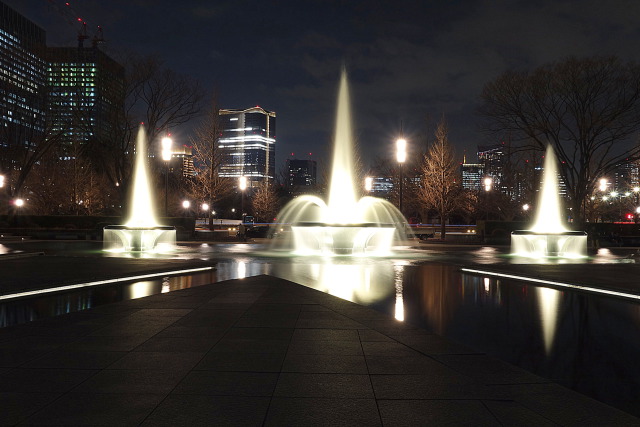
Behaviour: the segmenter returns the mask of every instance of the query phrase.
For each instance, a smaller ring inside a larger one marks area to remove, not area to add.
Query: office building
[[[44,30],[0,1],[0,147],[2,151],[0,167],[4,169],[11,168],[12,155],[6,154],[8,150],[18,147],[28,149],[40,141],[45,131],[45,87],[46,63],[43,57],[46,46],[46,36]]]
[[[96,47],[54,47],[47,49],[48,68],[47,73],[47,83],[48,93],[47,112],[51,125],[50,133],[62,134],[62,144],[98,142],[110,137],[124,104],[124,68]]]
[[[478,146],[477,156],[479,162],[483,167],[485,176],[493,179],[493,188],[500,191],[504,190],[502,185],[504,174],[504,165],[506,161],[505,143],[486,146]]]
[[[189,146],[183,145],[182,146],[176,147],[172,149],[172,159],[170,162],[170,173],[172,173],[186,178],[194,176],[193,148]]]
[[[288,186],[293,188],[298,187],[310,187],[316,185],[317,165],[317,161],[312,160],[287,159]]]
[[[273,180],[275,176],[276,115],[277,114],[257,106],[243,110],[221,109],[219,113],[222,132],[219,142],[219,147],[222,159],[219,171],[221,177],[237,178],[246,175],[248,187],[254,187],[260,182]]]
[[[614,188],[619,190],[628,189],[640,186],[640,178],[639,169],[637,161],[624,161],[617,165],[613,172],[614,182]]]
[[[461,163],[460,168],[462,179],[462,187],[467,190],[477,191],[482,190],[484,186],[485,170],[483,164],[475,164]]]

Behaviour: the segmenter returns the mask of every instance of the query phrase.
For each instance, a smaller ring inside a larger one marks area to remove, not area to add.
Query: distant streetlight
[[[606,178],[601,178],[599,181],[599,190],[602,192],[606,191],[608,184],[608,182]]]
[[[165,136],[162,140],[162,158],[165,162],[165,167],[166,165],[165,172],[165,217],[169,216],[168,215],[168,183],[169,165],[172,155],[172,146],[173,142],[171,138]]]
[[[493,180],[491,177],[486,177],[483,182],[484,182],[484,189],[487,193],[488,192],[492,190]]]
[[[205,220],[206,221],[209,216],[209,205],[206,203],[202,203],[201,208],[201,209],[203,212],[203,217]]]
[[[244,193],[247,187],[247,177],[245,176],[240,176],[239,179],[239,188],[241,192],[241,220],[243,219],[244,211]]]
[[[21,208],[25,203],[23,199],[19,198],[18,198],[14,200],[14,205],[19,208]]]
[[[529,210],[530,206],[528,204],[524,204],[522,207],[522,208],[525,212]]]
[[[0,175],[0,188],[4,187],[5,177],[4,175]]]
[[[373,178],[371,177],[367,177],[365,178],[364,187],[367,192],[371,192],[373,187]]]
[[[182,202],[182,206],[184,210],[184,215],[187,216],[187,212],[191,205],[190,201],[189,200],[185,200]]]
[[[399,209],[401,214],[403,214],[403,165],[406,160],[407,155],[406,150],[407,142],[404,138],[400,138],[396,140],[396,158],[399,165],[399,176],[400,180],[399,195]]]

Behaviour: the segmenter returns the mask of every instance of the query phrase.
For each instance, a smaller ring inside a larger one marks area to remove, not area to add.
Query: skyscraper
[[[257,106],[243,110],[222,109],[219,111],[222,134],[219,140],[219,147],[222,159],[219,172],[220,177],[234,177],[247,176],[247,186],[252,187],[258,183],[267,180],[273,180],[275,176],[276,113]]]
[[[293,187],[308,187],[316,185],[317,166],[317,162],[314,160],[287,159],[288,182],[288,186]]]
[[[100,141],[110,136],[118,114],[122,111],[124,100],[124,68],[96,47],[55,47],[46,49],[48,62],[47,79],[48,94],[47,111],[51,125],[51,132],[63,132],[63,143]]]
[[[460,167],[462,179],[462,186],[464,189],[476,191],[482,190],[484,185],[483,181],[485,177],[484,166],[483,164],[476,164],[462,163]]]
[[[17,146],[27,149],[37,143],[44,133],[45,125],[45,85],[46,63],[43,57],[46,45],[46,36],[44,30],[0,1],[0,147],[3,151],[1,168],[6,169],[11,167],[12,157],[5,152]]]

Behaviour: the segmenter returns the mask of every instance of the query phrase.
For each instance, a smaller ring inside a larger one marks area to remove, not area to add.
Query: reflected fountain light
[[[404,321],[405,316],[404,315],[403,290],[404,265],[401,263],[394,263],[394,277],[395,299],[395,304],[394,317],[397,319],[395,320]]]
[[[239,279],[243,279],[246,278],[246,263],[242,261],[239,261],[237,267],[237,276]]]
[[[587,234],[583,231],[569,231],[564,225],[559,190],[557,163],[554,151],[551,145],[547,145],[545,156],[542,185],[538,201],[535,221],[531,229],[512,231],[511,238],[512,255],[534,258],[560,257],[565,258],[586,258]]]
[[[490,292],[490,278],[486,277],[483,279],[484,285],[484,287],[485,293],[489,294]]]
[[[549,355],[553,347],[558,321],[558,312],[561,294],[561,292],[555,289],[543,287],[536,287],[535,289],[539,302],[538,306],[540,314],[541,323],[545,348],[545,353]]]
[[[155,288],[157,285],[157,281],[139,281],[141,282],[136,282],[124,287],[122,293],[126,295],[125,299],[136,299],[145,297],[156,293]]]
[[[339,255],[362,256],[388,256],[395,242],[406,240],[407,223],[400,211],[388,201],[378,198],[367,196],[358,199],[354,176],[353,143],[350,107],[346,70],[343,70],[339,89],[330,184],[327,202],[316,196],[304,195],[296,198],[286,205],[277,216],[279,221],[278,228],[290,225],[291,231],[275,233],[278,238],[274,240],[274,246],[290,251],[298,255],[310,255],[333,256]]]
[[[373,263],[360,263],[342,262],[333,258],[318,258],[319,262],[307,263],[273,264],[271,274],[289,280],[293,281],[343,299],[360,304],[369,304],[389,297],[393,297],[395,277],[393,264],[389,262]]]
[[[170,282],[170,278],[168,277],[164,277],[162,280],[162,284],[161,293],[167,293],[171,291]]]
[[[133,177],[133,187],[130,202],[129,218],[124,225],[110,225],[103,228],[103,248],[108,251],[121,253],[132,252],[163,252],[170,251],[176,246],[176,227],[159,225],[156,216],[155,204],[152,195],[147,169],[146,133],[142,124],[138,131],[136,143],[135,165]]]

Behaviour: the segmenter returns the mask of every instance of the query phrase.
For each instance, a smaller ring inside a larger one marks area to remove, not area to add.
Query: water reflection
[[[404,313],[403,290],[403,276],[404,270],[403,265],[406,263],[399,262],[394,265],[394,269],[395,277],[394,281],[395,291],[395,308],[394,317],[400,321],[404,321]]]
[[[557,327],[558,315],[558,311],[560,302],[561,292],[555,289],[540,287],[535,288],[538,300],[538,306],[539,310],[544,342],[545,351],[548,356],[551,352]]]
[[[279,277],[296,282],[350,301],[365,305],[375,305],[384,302],[389,298],[393,298],[395,302],[397,275],[393,261],[386,261],[338,260],[334,259],[330,260],[320,258],[314,261],[309,260],[284,264],[272,264],[272,274]],[[403,270],[404,266],[398,265],[399,270]],[[400,281],[400,293],[403,286]]]
[[[536,286],[520,281],[512,281],[476,274],[463,274],[455,266],[436,263],[418,264],[414,261],[391,259],[369,260],[365,259],[281,258],[260,258],[239,254],[217,262],[215,271],[187,276],[170,277],[116,286],[104,286],[72,293],[4,303],[0,305],[0,327],[89,308],[109,302],[167,292],[220,281],[263,274],[278,276],[384,312],[399,320],[418,325],[479,351],[487,353],[634,414],[640,415],[640,340],[640,304],[610,297]]]

